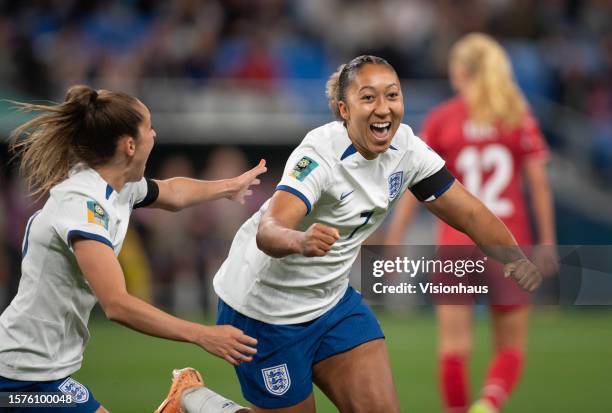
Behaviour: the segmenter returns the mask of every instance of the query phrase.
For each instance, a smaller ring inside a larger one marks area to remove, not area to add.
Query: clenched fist
[[[330,250],[333,245],[340,237],[338,230],[335,228],[330,227],[323,224],[315,223],[310,226],[302,235],[300,244],[301,248],[301,254],[308,257],[319,256],[324,256]]]
[[[542,281],[542,276],[539,270],[532,262],[525,258],[508,263],[504,267],[504,276],[507,277],[511,276],[523,289],[529,292],[533,292],[538,288]]]

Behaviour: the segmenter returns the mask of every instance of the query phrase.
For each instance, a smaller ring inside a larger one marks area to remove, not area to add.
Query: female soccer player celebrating
[[[396,72],[384,59],[361,55],[342,66],[329,79],[327,93],[332,111],[338,120],[311,131],[289,158],[276,192],[238,231],[226,260],[214,278],[215,289],[220,298],[218,324],[233,324],[258,340],[258,352],[250,363],[244,363],[236,368],[244,396],[253,404],[255,412],[315,412],[312,381],[328,396],[341,412],[400,412],[383,335],[374,315],[348,283],[348,274],[362,243],[379,225],[403,192],[409,189],[437,215],[468,234],[480,245],[501,245],[509,247],[494,253],[494,257],[507,264],[507,270],[529,291],[538,287],[541,277],[535,266],[526,260],[504,224],[457,182],[444,166],[444,161],[401,123],[404,111],[402,93]]]
[[[134,97],[121,93],[76,86],[69,89],[65,102],[51,106],[20,104],[22,108],[43,113],[16,129],[13,134],[12,148],[21,154],[21,170],[36,195],[50,194],[45,206],[30,218],[25,230],[21,279],[17,296],[0,317],[0,392],[63,392],[73,395],[77,405],[67,409],[72,412],[105,412],[86,387],[69,377],[80,368],[89,334],[87,326],[90,312],[97,300],[108,318],[143,333],[168,339],[193,343],[233,364],[251,360],[256,341],[233,326],[205,326],[175,318],[132,296],[126,290],[125,281],[117,259],[127,228],[132,209],[147,206],[176,211],[201,202],[225,197],[241,202],[250,194],[249,186],[258,183],[257,176],[266,171],[265,162],[236,178],[218,181],[202,181],[184,178],[155,181],[143,177],[145,166],[156,137],[148,108]]]
[[[530,245],[533,241],[521,186],[521,177],[526,178],[533,206],[541,248],[536,251],[542,273],[554,273],[557,266],[553,247],[556,242],[552,202],[544,164],[548,157],[548,150],[536,123],[530,114],[526,103],[514,81],[509,60],[500,45],[487,35],[471,34],[458,41],[452,50],[449,64],[451,82],[460,95],[433,110],[426,120],[421,135],[431,148],[444,157],[451,172],[463,182],[469,191],[480,198],[508,227],[521,245]],[[512,281],[490,274],[492,281],[491,302],[495,352],[480,398],[469,412],[498,412],[514,387],[521,373],[527,336],[528,306],[529,298]],[[469,404],[469,389],[466,368],[472,345],[472,319],[473,307],[469,305],[438,305],[436,309],[439,326],[440,385],[446,410],[455,413],[466,412]],[[400,201],[389,229],[387,244],[400,244],[417,204],[415,200],[407,196]],[[467,236],[442,222],[439,227],[438,245],[468,245],[472,243]]]

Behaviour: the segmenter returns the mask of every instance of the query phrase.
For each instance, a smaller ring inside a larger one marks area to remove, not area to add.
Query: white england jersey
[[[71,246],[71,239],[75,236],[97,240],[113,248],[115,255],[119,254],[127,229],[130,215],[134,204],[143,200],[147,194],[147,183],[144,178],[136,183],[127,183],[118,194],[101,177],[95,170],[82,166],[77,166],[71,172],[69,178],[51,189],[49,198],[42,209],[33,215],[27,223],[23,244],[22,274],[17,295],[0,317],[0,376],[21,381],[43,381],[56,380],[70,375],[80,368],[85,347],[90,337],[87,326],[90,313],[97,299],[79,268]]]
[[[406,190],[443,169],[444,161],[413,133],[409,126],[401,124],[393,139],[390,149],[373,160],[366,160],[352,144],[342,122],[332,122],[310,132],[289,157],[277,189],[293,193],[306,204],[308,212],[296,229],[304,232],[314,223],[321,223],[338,229],[341,237],[324,257],[305,257],[295,253],[282,258],[273,258],[260,251],[256,244],[256,235],[261,216],[267,209],[269,200],[240,228],[234,239],[228,256],[214,278],[215,292],[232,308],[249,317],[271,324],[294,324],[309,321],[322,315],[339,301],[347,288],[349,271],[359,252],[360,245],[383,221],[388,212]]]

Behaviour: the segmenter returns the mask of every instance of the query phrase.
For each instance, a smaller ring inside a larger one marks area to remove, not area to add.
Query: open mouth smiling
[[[376,122],[378,123],[374,123],[370,124],[370,129],[372,132],[375,138],[379,140],[383,140],[387,139],[390,131],[391,126],[391,122]]]

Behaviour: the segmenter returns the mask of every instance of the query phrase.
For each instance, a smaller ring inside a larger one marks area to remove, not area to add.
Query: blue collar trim
[[[106,194],[105,196],[107,200],[109,199],[111,194],[112,194],[113,190],[113,188],[109,185],[111,184],[107,184],[106,190]]]
[[[353,144],[351,143],[344,152],[341,157],[341,161],[357,152],[357,150]]]

